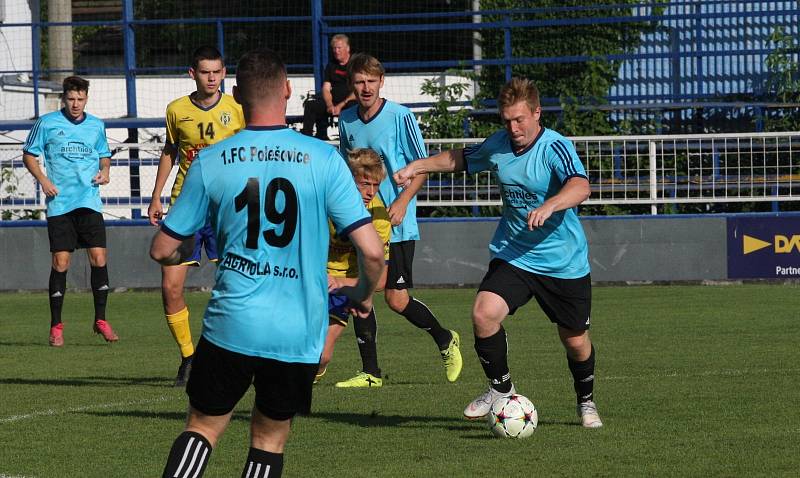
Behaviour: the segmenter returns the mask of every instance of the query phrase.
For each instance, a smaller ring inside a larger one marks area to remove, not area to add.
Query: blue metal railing
[[[494,58],[455,57],[431,60],[408,60],[388,58],[383,62],[388,71],[441,71],[449,68],[500,67],[506,80],[511,77],[516,67],[527,65],[579,64],[591,62],[622,64],[617,83],[604,99],[611,102],[638,103],[719,100],[723,94],[760,93],[758,82],[765,78],[763,60],[774,48],[767,38],[774,28],[782,27],[797,39],[800,10],[797,3],[783,0],[694,0],[582,6],[545,7],[520,9],[423,13],[348,15],[324,15],[323,0],[308,0],[311,15],[162,19],[138,19],[134,17],[133,0],[124,0],[121,19],[97,21],[9,23],[0,24],[0,28],[31,28],[31,70],[0,70],[0,74],[31,73],[34,117],[40,116],[38,100],[42,75],[56,71],[42,68],[41,38],[43,29],[61,26],[110,26],[120,28],[123,33],[124,66],[117,68],[92,68],[84,74],[123,74],[126,79],[127,116],[137,117],[136,76],[182,71],[186,66],[137,66],[136,61],[136,32],[139,27],[173,25],[206,25],[213,27],[215,43],[222,52],[229,51],[233,36],[225,30],[235,24],[296,24],[307,28],[311,47],[310,57],[287,58],[289,72],[313,72],[316,88],[320,90],[323,69],[328,59],[328,40],[334,33],[371,34],[375,37],[392,33],[478,32],[498,34],[500,50]],[[572,54],[541,56],[515,54],[515,40],[522,33],[537,29],[571,29],[597,26],[646,24],[657,27],[639,37],[640,46],[631,52],[622,44],[619,52],[598,55]],[[748,43],[736,38],[742,31],[748,35]],[[473,23],[474,15],[480,15],[483,23]],[[731,74],[731,64],[736,64],[735,74]]]

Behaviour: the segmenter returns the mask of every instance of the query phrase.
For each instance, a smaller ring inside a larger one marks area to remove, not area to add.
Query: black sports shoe
[[[185,387],[189,377],[191,370],[193,358],[193,355],[188,357],[182,358],[182,360],[178,370],[174,385],[174,387]]]

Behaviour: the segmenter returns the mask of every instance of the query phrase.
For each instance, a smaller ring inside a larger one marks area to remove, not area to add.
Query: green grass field
[[[571,381],[555,330],[533,302],[507,321],[512,376],[519,392],[530,397],[539,410],[540,426],[531,438],[520,440],[493,439],[483,422],[469,422],[460,417],[464,406],[487,386],[472,346],[469,315],[473,289],[416,291],[446,325],[461,332],[465,368],[457,384],[447,383],[432,340],[379,304],[379,352],[386,383],[382,389],[339,390],[332,383],[350,377],[360,366],[352,331],[345,331],[324,381],[315,388],[313,415],[296,419],[286,454],[284,477],[709,476],[795,476],[800,466],[797,443],[800,434],[799,393],[797,285],[734,285],[726,286],[667,286],[595,287],[592,332],[597,350],[596,400],[606,427],[587,431],[577,425]],[[91,295],[68,292],[64,311],[66,347],[54,350],[47,345],[49,318],[46,294],[0,294],[0,477],[159,477],[172,440],[182,429],[187,401],[183,391],[170,388],[178,363],[177,350],[164,323],[158,292],[113,293],[109,299],[109,318],[122,339],[110,346],[91,333]],[[239,477],[248,446],[248,418],[253,396],[249,393],[238,407],[228,431],[211,457],[206,477]],[[206,293],[188,294],[197,339]]]

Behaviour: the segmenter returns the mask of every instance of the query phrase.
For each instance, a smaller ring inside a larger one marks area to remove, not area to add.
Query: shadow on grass
[[[181,410],[173,412],[159,412],[139,410],[121,410],[119,411],[96,411],[82,412],[85,414],[99,417],[110,418],[115,418],[124,417],[142,419],[169,420],[174,420],[182,422],[186,421],[187,414],[185,410]],[[230,421],[235,421],[250,422],[250,412],[234,412]]]
[[[314,412],[305,419],[320,419],[326,421],[349,424],[361,427],[396,427],[400,426],[422,428],[428,429],[432,426],[441,426],[449,430],[456,431],[467,431],[473,429],[474,426],[465,420],[455,417],[385,415],[375,412],[368,414],[351,413],[329,412]]]
[[[0,346],[30,347],[47,349],[58,350],[63,349],[59,347],[52,347],[48,344],[46,335],[43,340],[40,340],[28,342],[16,341],[18,342],[10,341],[0,341]],[[100,342],[94,343],[90,343],[70,342],[67,346],[71,348],[92,347],[110,347],[114,345],[107,343],[101,340]]]
[[[80,377],[57,379],[46,379],[0,378],[0,384],[17,385],[52,386],[66,386],[70,387],[79,386],[98,386],[102,387],[137,386],[144,386],[162,388],[175,388],[171,386],[174,379],[165,376],[155,377],[130,377],[108,376],[90,376],[88,377]]]

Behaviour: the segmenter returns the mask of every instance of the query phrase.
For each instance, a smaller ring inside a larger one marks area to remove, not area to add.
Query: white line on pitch
[[[150,404],[167,401],[175,397],[162,396],[154,399],[147,399],[134,401],[99,404],[76,407],[72,407],[64,409],[50,409],[38,411],[32,413],[20,415],[13,415],[8,417],[0,418],[0,424],[11,423],[27,419],[47,416],[62,415],[70,413],[77,413],[81,412],[116,408]],[[1,474],[0,478],[4,478]]]

